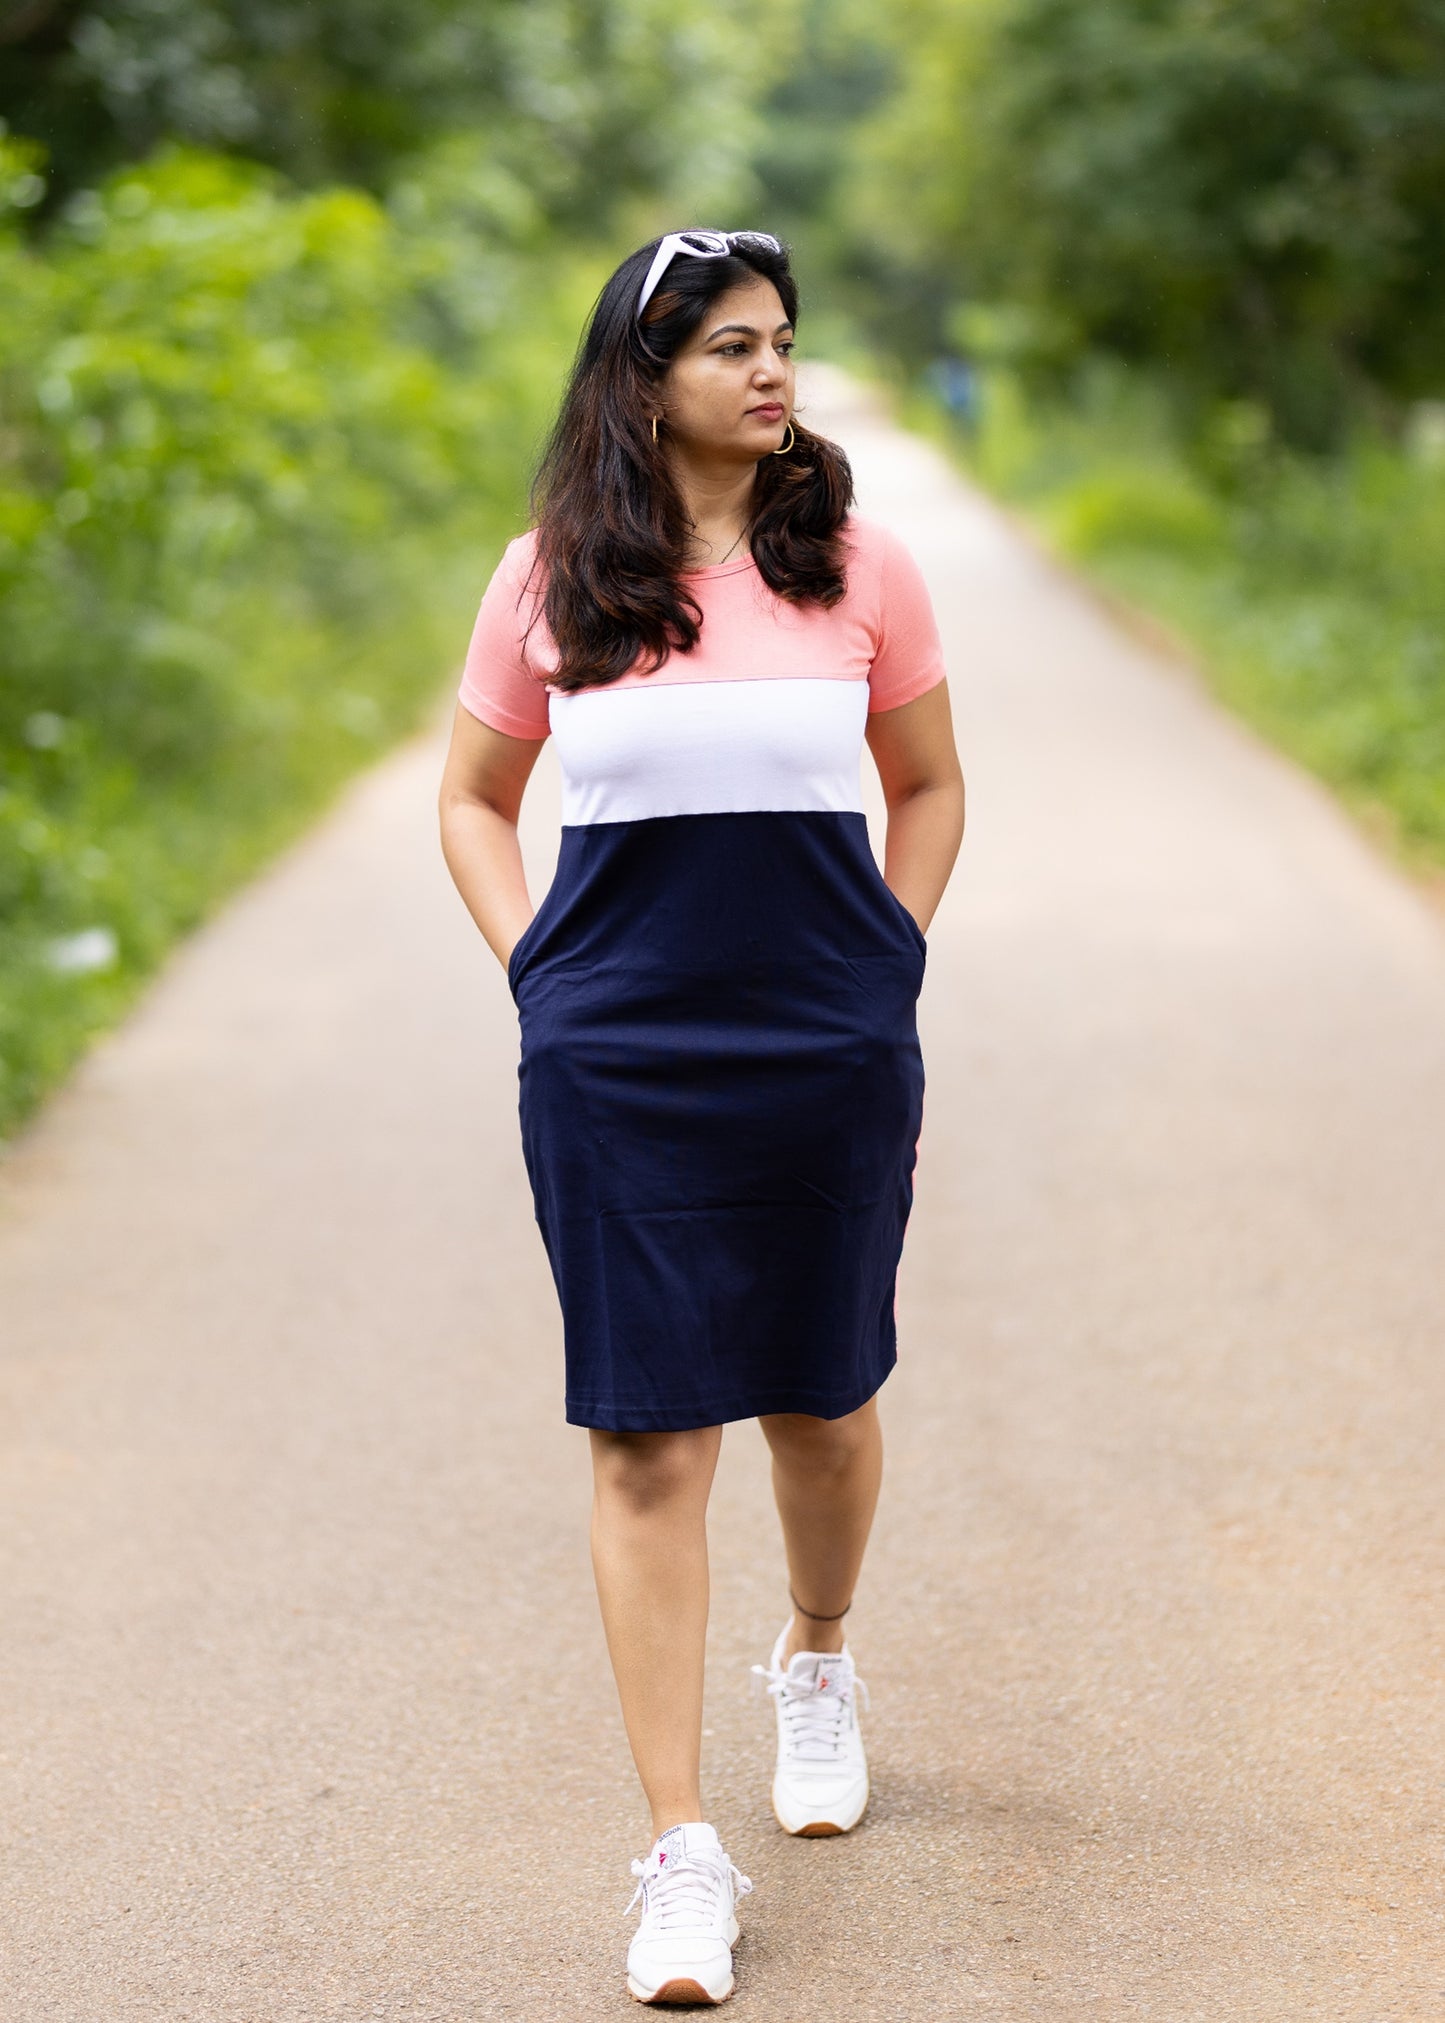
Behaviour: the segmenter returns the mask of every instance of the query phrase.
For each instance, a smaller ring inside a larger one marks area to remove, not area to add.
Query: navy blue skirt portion
[[[895,1282],[911,1199],[925,1081],[915,1014],[927,954],[923,933],[880,876],[861,813],[783,812],[676,816],[564,828],[556,877],[508,965],[521,1023],[520,1112],[525,1163],[563,1314],[568,1422],[613,1430],[680,1430],[780,1411],[838,1418],[872,1397],[896,1361]]]

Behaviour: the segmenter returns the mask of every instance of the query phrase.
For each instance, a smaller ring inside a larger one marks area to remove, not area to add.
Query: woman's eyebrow
[[[710,342],[719,335],[735,332],[756,338],[760,333],[755,327],[737,323],[719,327],[711,332],[705,341]],[[775,336],[785,330],[793,328],[789,320],[783,320],[774,331]]]

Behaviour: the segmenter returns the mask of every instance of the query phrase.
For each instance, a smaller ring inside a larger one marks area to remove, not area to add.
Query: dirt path
[[[933,931],[923,1015],[928,1107],[900,1301],[902,1359],[884,1394],[891,1470],[853,1638],[871,1693],[872,1812],[845,1841],[786,1841],[767,1810],[771,1713],[746,1688],[780,1621],[780,1557],[756,1427],[730,1430],[717,1492],[708,1772],[712,1814],[751,1877],[736,2017],[1116,2019],[1434,2023],[1444,2014],[1445,936],[1312,786],[1267,754],[1031,555],[927,450],[822,373],[811,409],[854,453],[864,508],[892,521],[928,571],[947,638],[972,804],[964,860]],[[559,1326],[516,1139],[514,1009],[447,880],[433,826],[441,742],[424,738],[363,780],[330,820],[181,953],[134,1020],[101,1048],[0,1171],[0,1837],[0,2015],[17,2023],[256,2023],[622,2016],[628,1858],[646,1846],[586,1565],[586,1435],[562,1425]],[[527,816],[539,868],[556,808],[545,781]]]

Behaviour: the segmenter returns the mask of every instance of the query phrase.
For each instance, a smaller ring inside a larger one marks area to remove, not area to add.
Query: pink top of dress
[[[847,594],[831,609],[790,604],[770,591],[751,556],[685,573],[684,579],[703,612],[701,638],[691,654],[674,654],[651,675],[633,670],[594,695],[610,695],[638,687],[808,679],[868,684],[868,713],[896,708],[920,696],[946,677],[943,653],[928,590],[917,564],[899,538],[881,524],[851,513],[842,528],[850,552]],[[547,677],[558,665],[555,645],[540,615],[524,646],[523,636],[540,600],[540,577],[530,592],[523,589],[538,543],[535,528],[509,543],[484,594],[470,643],[458,697],[469,712],[500,732],[526,739],[545,739],[553,726]]]

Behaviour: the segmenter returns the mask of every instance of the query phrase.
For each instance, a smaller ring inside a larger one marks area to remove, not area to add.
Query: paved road
[[[848,1840],[787,1842],[767,1810],[769,1711],[746,1688],[779,1623],[780,1559],[756,1427],[730,1430],[716,1496],[708,1774],[713,1814],[756,1886],[739,1955],[738,2018],[1277,2020],[1434,2023],[1445,2013],[1442,1503],[1445,1499],[1445,935],[1327,804],[1041,563],[939,463],[824,373],[812,409],[855,455],[864,507],[891,520],[927,568],[945,630],[971,791],[970,841],[934,930],[922,1019],[930,1085],[901,1295],[902,1359],[885,1392],[891,1477],[852,1629],[872,1698],[873,1810]],[[516,1140],[512,1003],[444,875],[432,815],[442,744],[425,737],[360,782],[331,819],[183,950],[129,1027],[101,1047],[0,1173],[3,1436],[0,1527],[0,2015],[9,2023],[233,2023],[621,2017],[628,1858],[646,1845],[589,1580],[585,1434],[562,1426],[559,1328]],[[540,881],[557,804],[545,781],[528,813]]]

